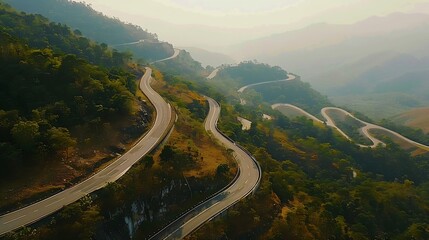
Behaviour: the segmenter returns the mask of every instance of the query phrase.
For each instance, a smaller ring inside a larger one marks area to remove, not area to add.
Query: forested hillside
[[[158,60],[172,55],[174,51],[172,45],[167,43],[158,41],[157,36],[144,30],[139,26],[123,22],[117,19],[110,18],[92,9],[90,5],[83,3],[66,0],[39,0],[35,1],[19,0],[3,0],[19,10],[31,13],[41,14],[53,21],[65,24],[75,29],[83,35],[100,43],[104,43],[112,45],[121,50],[128,50],[133,52],[136,57],[148,60]],[[145,40],[145,42],[140,44],[118,46],[125,43],[136,42],[140,40]]]
[[[370,240],[425,240],[429,239],[429,154],[423,151],[414,156],[386,138],[386,145],[375,148],[361,148],[336,133],[334,129],[303,117],[289,118],[271,108],[272,103],[293,103],[316,115],[322,107],[331,105],[328,99],[299,79],[255,86],[238,93],[239,88],[249,84],[287,79],[288,72],[280,68],[250,61],[234,66],[224,65],[216,78],[207,81],[208,72],[184,50],[177,58],[151,64],[153,68],[152,86],[170,105],[177,117],[167,138],[119,179],[75,202],[35,224],[1,236],[6,240],[84,239],[145,239],[226,185],[237,175],[237,166],[231,149],[225,149],[203,128],[208,106],[203,94],[219,101],[221,109],[218,129],[251,153],[262,167],[262,180],[256,191],[191,234],[187,239],[211,239]],[[40,15],[30,15],[13,10],[0,1],[0,212],[5,212],[49,196],[84,179],[127,150],[149,125],[151,111],[135,82],[143,72],[130,53],[123,53],[84,37],[90,34],[98,41],[113,44],[133,42],[139,43],[124,46],[148,60],[171,56],[170,45],[159,43],[155,36],[138,27],[107,18],[84,4],[60,0],[6,0],[32,12],[41,11],[62,24],[53,23]],[[406,134],[427,144],[427,135],[420,131],[399,127],[386,120],[383,125]],[[407,75],[399,76],[390,90],[407,87]],[[243,117],[252,122],[249,130],[244,131],[237,117]],[[358,124],[346,118],[343,127],[354,130]],[[422,73],[418,81],[416,87],[427,86]],[[63,24],[67,21],[78,31]]]
[[[56,53],[63,53],[72,54],[85,59],[91,63],[102,65],[106,67],[123,66],[132,56],[126,53],[121,53],[115,50],[109,49],[106,44],[98,44],[82,36],[76,31],[73,32],[68,26],[51,22],[41,15],[31,15],[17,12],[5,4],[0,2],[0,30],[3,32],[20,39],[23,43],[27,44],[31,47],[39,49],[50,48]]]
[[[327,98],[315,90],[307,83],[302,82],[297,75],[295,80],[276,82],[258,85],[250,87],[244,90],[238,97],[243,99],[249,104],[254,104],[258,105],[262,101],[273,104],[278,103],[284,103],[295,104],[314,114],[319,114],[321,108],[332,105]],[[283,80],[288,78],[288,73],[280,67],[273,67],[266,64],[249,61],[240,63],[236,66],[225,66],[211,83],[226,94],[237,95],[237,90],[246,85],[256,83]]]
[[[429,184],[429,154],[414,157],[391,142],[385,147],[373,149],[360,148],[340,137],[335,135],[332,129],[318,125],[305,118],[289,119],[274,112],[269,113],[276,119],[272,121],[262,120],[261,115],[270,111],[262,105],[255,107],[237,105],[232,106],[224,102],[222,106],[221,130],[247,148],[262,165],[263,179],[259,189],[256,194],[233,207],[223,217],[218,218],[204,226],[194,234],[185,239],[191,240],[202,239],[342,239],[390,239],[401,240],[416,239],[423,240],[429,238],[429,196],[427,192]],[[236,116],[245,116],[252,121],[252,129],[244,132],[236,121]]]
[[[0,169],[2,181],[0,209],[4,207],[16,198],[27,198],[37,193],[68,184],[76,177],[80,177],[100,159],[109,160],[112,152],[123,151],[124,146],[141,134],[148,125],[148,118],[144,115],[146,106],[140,104],[136,95],[137,86],[136,81],[139,70],[129,63],[130,55],[117,52],[89,40],[70,31],[68,27],[52,23],[40,16],[21,14],[0,3]],[[54,171],[58,171],[58,175],[45,175],[39,179],[34,179],[33,184],[39,184],[38,180],[43,179],[41,186],[34,186],[31,193],[23,193],[21,187],[30,186],[26,183],[15,183],[17,173],[25,173],[21,179],[27,179],[36,174]],[[11,189],[16,193],[12,196],[6,192]],[[26,169],[37,170],[27,174]],[[54,182],[59,176],[63,180]]]
[[[302,82],[303,81],[297,79],[291,81],[281,82],[269,84],[265,84],[253,87],[255,91],[261,94],[263,100],[273,104],[278,103],[285,103],[294,104],[301,107],[307,111],[317,115],[323,107],[332,106],[327,97],[322,95],[317,91],[311,88],[310,84]]]
[[[199,81],[204,81],[205,78],[203,76],[207,73],[206,69],[202,67],[201,63],[198,62],[193,59],[189,52],[182,49],[177,57],[168,61],[159,62],[154,65],[163,72],[173,75],[181,76],[187,78],[188,80]]]
[[[277,67],[273,67],[266,64],[263,64],[251,61],[245,61],[247,62],[242,62],[236,66],[229,66],[222,69],[219,73],[219,78],[226,78],[226,79],[230,78],[235,80],[238,84],[242,86],[259,82],[278,80],[287,79],[287,72],[282,69],[283,68]]]

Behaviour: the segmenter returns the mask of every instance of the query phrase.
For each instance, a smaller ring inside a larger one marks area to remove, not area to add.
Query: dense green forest
[[[223,102],[222,117],[220,121],[221,129],[252,152],[262,165],[263,179],[260,188],[255,195],[232,208],[224,216],[206,225],[187,239],[402,239],[429,239],[429,213],[429,155],[413,156],[389,142],[386,148],[362,149],[333,134],[332,129],[313,125],[312,121],[302,118],[289,119],[279,114],[273,114],[276,120],[272,122],[262,121],[259,114],[268,110],[236,105],[232,106]],[[252,127],[249,131],[242,131],[240,125],[236,123],[237,110],[242,115],[250,116]]]
[[[274,104],[277,103],[287,103],[296,105],[315,115],[319,115],[320,111],[323,107],[332,106],[332,105],[328,99],[315,90],[311,88],[310,84],[302,82],[303,81],[297,79],[291,81],[260,85],[253,87],[254,91],[258,92],[261,96],[264,101]]]
[[[203,123],[208,109],[208,105],[201,96],[190,89],[200,88],[179,77],[169,75],[164,77],[155,70],[155,75],[158,84],[163,84],[156,89],[169,100],[179,117],[175,124],[175,128],[166,144],[161,146],[133,166],[127,174],[120,178],[117,182],[109,184],[104,188],[68,206],[44,220],[36,227],[27,227],[5,235],[4,239],[10,240],[23,239],[41,240],[50,239],[125,239],[132,237],[136,239],[143,239],[179,216],[185,211],[200,202],[226,185],[236,175],[236,168],[231,155],[227,150],[215,143],[203,128]],[[209,173],[201,173],[201,167],[208,164],[210,168]],[[214,164],[214,159],[220,159],[220,164]]]
[[[351,138],[353,142],[357,144],[370,145],[372,145],[372,141],[368,138],[362,133],[361,133],[360,129],[365,126],[364,124],[353,118],[347,115],[346,115],[342,112],[335,110],[331,110],[327,112],[339,129],[340,129]]]
[[[0,2],[0,31],[20,39],[24,43],[36,49],[50,48],[56,53],[73,54],[88,61],[93,64],[102,65],[106,67],[122,66],[130,60],[132,54],[126,53],[121,53],[115,50],[109,49],[106,44],[98,44],[86,38],[81,36],[79,32],[71,30],[68,26],[51,22],[47,19],[40,15],[29,15],[24,13],[20,13],[5,4]]]
[[[94,144],[91,134],[101,136],[104,131],[111,128],[110,124],[119,119],[135,115],[136,74],[127,67],[130,55],[113,51],[105,45],[99,45],[70,31],[68,27],[58,24],[51,23],[46,19],[38,15],[29,15],[18,13],[0,2],[0,121],[1,173],[2,178],[13,175],[13,168],[24,165],[31,166],[31,163],[49,159],[59,155],[62,159],[67,158],[70,148]]]
[[[429,134],[426,134],[420,129],[413,128],[401,125],[398,125],[386,119],[383,119],[380,123],[380,125],[397,132],[415,141],[422,143],[422,144],[429,145]]]
[[[154,65],[163,72],[168,74],[182,77],[187,79],[193,82],[203,82],[204,78],[203,76],[206,71],[199,62],[195,61],[190,54],[191,53],[181,50],[178,56],[175,58],[167,61],[155,63]]]
[[[23,161],[30,163],[53,153],[62,152],[77,144],[76,139],[70,136],[70,128],[78,126],[89,129],[98,129],[118,114],[131,115],[133,112],[132,105],[136,89],[135,80],[136,76],[121,70],[115,69],[107,70],[90,64],[84,60],[72,55],[55,54],[50,48],[36,49],[30,48],[6,33],[0,33],[0,81],[1,149],[2,173],[9,173],[10,168],[5,166],[13,165]]]
[[[334,133],[332,129],[302,117],[290,119],[271,109],[270,104],[279,102],[296,104],[317,115],[322,107],[331,105],[326,98],[299,80],[258,86],[249,90],[254,105],[237,104],[236,92],[242,85],[287,78],[287,72],[277,67],[251,62],[246,62],[222,70],[218,78],[208,82],[202,77],[205,70],[186,53],[182,52],[177,59],[155,64],[166,76],[154,69],[157,90],[169,101],[179,117],[169,141],[137,164],[120,180],[48,217],[36,229],[28,228],[6,235],[4,239],[105,239],[144,238],[225,185],[234,177],[233,164],[227,164],[231,157],[230,153],[214,143],[203,129],[203,121],[207,112],[207,104],[197,92],[213,97],[221,102],[222,110],[219,126],[222,131],[248,149],[262,165],[263,178],[258,191],[198,230],[187,239],[342,239],[347,240],[384,239],[403,240],[414,239],[429,240],[429,154],[414,156],[387,140],[387,147],[361,148]],[[132,116],[145,104],[137,104],[136,70],[130,70],[132,55],[113,50],[105,44],[98,44],[82,36],[93,28],[109,25],[106,17],[91,10],[87,5],[60,0],[42,0],[39,7],[44,5],[46,14],[55,14],[60,22],[66,18],[79,24],[80,19],[64,14],[70,9],[74,9],[76,15],[98,24],[76,32],[62,24],[52,23],[42,16],[19,13],[0,2],[0,177],[5,179],[16,176],[14,169],[39,163],[46,165],[54,159],[67,159],[71,150],[96,145],[98,138],[110,138],[105,133],[115,121]],[[135,41],[143,37],[156,41],[156,37],[132,25],[125,25],[117,20],[110,20],[111,26],[107,32],[114,32],[109,41]],[[237,119],[239,115],[253,121],[250,131],[243,131]],[[424,139],[425,135],[385,123],[388,127]],[[199,176],[203,164],[211,165],[216,170]],[[7,0],[35,8],[40,1],[17,1]],[[145,125],[143,120],[128,132],[139,133]],[[273,120],[262,120],[262,114],[270,114]],[[222,165],[212,164],[215,158],[222,159]]]
[[[247,62],[242,62],[236,66],[229,66],[223,69],[218,73],[219,77],[216,79],[232,79],[237,82],[239,87],[250,84],[267,81],[281,80],[287,78],[287,72],[279,67],[273,67],[266,64],[259,63],[251,61],[245,61]]]
[[[66,0],[39,0],[35,1],[17,0],[3,0],[8,3],[18,10],[30,13],[40,14],[48,18],[53,21],[67,25],[75,29],[79,33],[89,38],[102,43],[106,43],[110,45],[116,45],[134,42],[145,39],[145,43],[126,46],[115,46],[117,49],[125,51],[132,51],[135,57],[147,60],[155,60],[165,58],[172,55],[174,51],[172,45],[168,43],[158,41],[156,34],[150,33],[139,26],[123,22],[117,19],[107,17],[91,8],[88,4]]]

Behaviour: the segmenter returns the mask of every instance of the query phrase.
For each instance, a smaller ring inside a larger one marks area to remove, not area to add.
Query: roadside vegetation
[[[393,122],[386,119],[384,119],[379,123],[383,126],[393,131],[395,131],[408,138],[426,145],[429,145],[429,135],[428,133],[424,133],[423,130],[417,128],[413,128],[401,125],[396,124]]]
[[[370,146],[372,145],[372,141],[363,134],[360,130],[361,128],[365,126],[364,124],[349,116],[337,110],[332,110],[332,109],[328,111],[327,112],[334,122],[335,122],[336,126],[349,136],[354,143],[359,144]]]
[[[199,229],[186,239],[366,239],[429,239],[429,153],[414,155],[402,149],[392,141],[386,141],[387,147],[360,148],[337,134],[333,130],[304,117],[289,118],[271,109],[270,104],[279,102],[295,104],[318,116],[322,107],[331,105],[325,97],[300,80],[259,86],[245,91],[249,104],[241,105],[237,93],[238,88],[251,83],[285,79],[288,73],[280,68],[253,62],[247,62],[223,69],[213,81],[204,80],[211,67],[205,69],[186,52],[182,52],[177,59],[155,64],[153,86],[171,105],[178,117],[174,128],[166,141],[135,165],[119,180],[46,218],[36,224],[5,235],[2,239],[139,239],[146,238],[229,183],[235,176],[237,168],[230,152],[218,143],[204,130],[203,123],[209,108],[202,94],[212,97],[221,103],[222,109],[218,125],[223,132],[251,152],[260,163],[263,171],[262,182],[256,192]],[[0,2],[0,152],[1,194],[0,209],[8,210],[26,204],[25,199],[35,200],[70,186],[125,151],[148,128],[151,118],[150,107],[137,87],[136,79],[142,75],[142,70],[129,53],[123,53],[83,37],[81,31],[73,31],[65,25],[50,22],[42,16],[20,13]],[[87,5],[60,1],[55,1],[60,12],[73,7],[78,14]],[[425,135],[385,123],[387,127],[415,136],[415,140],[425,142]],[[237,119],[238,115],[253,122],[249,131],[243,131]],[[345,119],[347,131],[354,137],[359,124]],[[135,30],[138,37],[145,31],[126,25]],[[270,114],[272,120],[263,119],[263,114]],[[94,13],[90,14],[98,19],[107,19]],[[168,52],[157,49],[159,57]],[[156,39],[152,34],[144,37]]]
[[[208,110],[208,105],[203,97],[185,87],[186,82],[179,78],[166,78],[160,72],[155,70],[154,75],[157,80],[154,84],[155,89],[168,98],[178,115],[178,120],[168,140],[151,154],[135,165],[129,172],[116,182],[78,202],[66,207],[52,217],[48,217],[38,228],[25,228],[13,234],[7,235],[5,239],[58,239],[61,235],[61,239],[86,239],[91,237],[102,238],[127,238],[131,236],[138,239],[146,237],[154,233],[188,209],[206,198],[228,184],[236,174],[237,168],[233,159],[228,151],[216,143],[204,129],[203,123]]]
[[[260,188],[254,196],[239,203],[221,217],[207,224],[186,239],[384,239],[428,239],[429,216],[428,207],[429,198],[427,191],[429,185],[428,170],[429,154],[414,157],[393,143],[388,143],[386,148],[362,149],[333,134],[332,129],[315,126],[311,121],[304,118],[289,119],[278,114],[272,122],[262,121],[258,113],[256,118],[249,118],[253,123],[251,131],[243,131],[229,119],[234,119],[236,112],[243,112],[250,116],[262,109],[239,106],[231,106],[223,102],[221,125],[222,130],[250,150],[261,163],[263,171],[263,179]]]
[[[21,206],[60,190],[77,182],[120,154],[147,129],[150,122],[150,107],[142,102],[136,95],[138,78],[143,72],[129,60],[129,54],[122,54],[73,33],[68,27],[51,23],[43,17],[19,13],[0,2],[0,166],[0,208],[2,212]]]
[[[320,110],[324,107],[332,106],[332,105],[325,95],[324,96],[318,92],[311,88],[310,84],[305,83],[298,79],[290,81],[256,86],[253,88],[259,93],[260,93],[263,101],[274,104],[277,103],[287,103],[295,105],[302,108],[308,112],[316,116],[320,116]]]
[[[159,41],[157,35],[149,32],[136,25],[125,23],[117,19],[106,16],[101,13],[96,11],[88,4],[80,2],[65,0],[40,0],[36,1],[16,0],[3,0],[8,3],[18,10],[33,14],[40,14],[48,18],[52,21],[69,26],[77,33],[95,41],[113,46],[120,51],[128,52],[132,52],[134,57],[148,62],[161,59],[171,56],[174,51],[173,46],[168,43]],[[137,42],[141,40],[145,41],[138,44],[122,45],[126,43]]]

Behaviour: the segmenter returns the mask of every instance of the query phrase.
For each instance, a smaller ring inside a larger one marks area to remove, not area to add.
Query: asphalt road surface
[[[220,70],[220,68],[217,68],[215,69],[211,72],[209,76],[207,76],[207,79],[210,80],[217,76],[217,75]]]
[[[124,43],[120,44],[112,45],[112,47],[126,46],[130,45],[134,45],[142,43],[143,43],[146,41],[144,39],[137,41],[128,43]]]
[[[293,109],[297,111],[316,122],[324,123],[313,115],[298,107],[294,105],[290,104],[283,104],[279,103],[281,104],[274,104],[272,105],[272,109],[276,110],[280,107],[288,107]]]
[[[247,85],[239,89],[237,92],[242,93],[248,88],[255,86],[271,83],[282,82],[287,81],[291,81],[296,79],[296,76],[291,74],[288,74],[288,78],[286,79],[271,81],[261,82]]]
[[[55,212],[63,207],[76,201],[88,194],[103,187],[109,182],[114,182],[126,173],[131,167],[135,163],[157,146],[168,130],[172,113],[170,106],[165,100],[150,87],[152,69],[146,67],[146,71],[140,82],[140,88],[152,103],[156,110],[156,119],[153,126],[147,134],[132,148],[104,169],[90,177],[84,181],[48,198],[10,213],[0,216],[0,235],[37,221]]]
[[[350,137],[339,128],[338,128],[333,120],[329,115],[328,111],[333,110],[339,111],[348,116],[358,121],[364,125],[363,127],[359,129],[366,137],[372,141],[373,145],[364,145],[358,144],[358,146],[363,147],[367,147],[374,148],[380,145],[386,145],[382,141],[376,138],[368,132],[373,129],[378,129],[389,133],[416,147],[429,151],[429,146],[425,145],[409,139],[405,137],[398,133],[384,127],[369,123],[357,118],[350,113],[340,108],[332,107],[326,107],[321,110],[322,115],[326,120],[326,125],[334,128],[335,129],[348,140],[352,141]],[[290,107],[301,112],[302,114],[315,121],[323,122],[317,118],[313,115],[298,107],[294,105],[288,104],[275,104],[271,107],[276,110],[278,107],[283,106]]]
[[[259,166],[250,154],[220,133],[216,127],[221,108],[217,102],[210,98],[207,98],[210,108],[209,113],[205,121],[205,127],[206,131],[211,132],[213,136],[226,148],[233,150],[235,159],[237,161],[240,173],[233,183],[226,189],[208,200],[197,206],[153,236],[149,239],[181,239],[191,233],[203,224],[209,221],[233,205],[253,192],[257,187],[261,178],[261,170]]]
[[[362,145],[359,146],[363,147],[369,147],[373,148],[379,145],[379,144],[384,145],[385,145],[383,142],[376,138],[372,136],[369,132],[371,129],[378,129],[390,133],[406,142],[407,142],[419,148],[421,148],[429,151],[429,146],[427,146],[409,139],[405,137],[398,133],[384,127],[369,123],[359,119],[354,116],[350,113],[340,108],[330,107],[326,107],[321,110],[323,116],[328,119],[331,123],[335,125],[332,120],[326,112],[330,110],[335,110],[339,111],[348,116],[360,122],[365,125],[365,126],[360,129],[365,136],[370,139],[373,143],[374,144],[370,146]]]
[[[165,61],[176,58],[180,53],[181,50],[176,48],[174,48],[174,52],[172,56],[167,58],[158,60],[153,62],[151,62],[151,64],[155,64],[156,63]]]

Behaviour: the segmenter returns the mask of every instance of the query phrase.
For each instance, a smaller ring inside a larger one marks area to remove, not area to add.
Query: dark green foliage
[[[226,164],[221,164],[217,167],[216,171],[216,175],[219,176],[223,176],[227,173],[228,173],[230,169],[228,165]]]
[[[170,75],[179,76],[184,78],[188,80],[194,80],[192,81],[200,80],[204,80],[203,75],[204,69],[199,62],[195,61],[187,51],[181,50],[179,54],[176,58],[172,59],[162,62],[155,63],[154,65],[163,72],[164,72]]]
[[[195,163],[196,157],[194,153],[190,151],[188,152],[184,152],[169,145],[165,145],[160,155],[161,164],[162,163],[166,165],[164,166],[170,167],[177,171],[179,170],[183,170],[187,169]]]
[[[70,130],[78,126],[84,126],[95,125],[94,132],[101,131],[100,125],[113,119],[119,114],[126,116],[130,116],[132,112],[132,106],[136,89],[135,75],[124,69],[121,63],[111,70],[105,69],[91,64],[75,55],[56,53],[49,47],[37,49],[29,47],[19,39],[10,35],[13,33],[19,36],[29,36],[33,33],[43,35],[51,30],[55,31],[57,26],[48,24],[42,17],[34,16],[26,23],[27,16],[16,13],[2,5],[0,9],[4,14],[0,15],[1,28],[0,35],[0,147],[3,151],[0,152],[0,157],[4,165],[1,170],[3,178],[14,172],[10,169],[25,160],[27,164],[43,159],[54,154],[58,154],[64,158],[68,158],[68,149],[77,145],[77,139],[71,135]],[[77,39],[70,35],[68,28],[58,27],[64,30],[63,38],[57,39],[56,46],[63,46],[66,40],[75,43]],[[111,57],[104,60],[113,64],[117,60]],[[6,29],[6,34],[4,26],[10,23],[14,26]],[[43,28],[44,32],[38,32],[38,28]],[[15,20],[4,20],[10,17]]]
[[[78,36],[82,35],[101,43],[106,43],[114,46],[123,51],[129,51],[133,52],[134,56],[148,60],[155,60],[165,58],[172,55],[174,50],[171,44],[159,42],[156,35],[149,32],[136,25],[125,23],[115,18],[110,18],[95,10],[88,4],[66,0],[39,0],[35,1],[17,0],[5,0],[5,2],[10,4],[16,9],[30,13],[40,14],[48,18],[53,21],[67,25],[75,29],[74,33]],[[135,42],[140,40],[145,40],[144,44],[140,44],[125,46],[115,46],[119,44]]]
[[[268,81],[281,80],[287,78],[287,72],[279,67],[272,67],[266,64],[263,64],[250,61],[245,62],[241,62],[238,66],[229,67],[222,69],[219,74],[219,78],[229,78],[233,79],[238,82],[242,86],[255,83]]]
[[[62,239],[66,240],[85,239],[92,239],[95,235],[96,229],[100,224],[102,218],[99,207],[93,204],[93,202],[90,196],[86,196],[77,202],[64,207],[62,211],[50,218],[49,216],[50,224],[55,225],[55,228],[50,228],[47,226],[43,226],[36,229],[26,228],[19,229],[15,232],[11,232],[1,237],[5,239],[15,240],[18,239],[43,240],[51,240]]]
[[[172,146],[168,145],[165,145],[160,155],[160,157],[161,161],[166,162],[172,161],[172,159],[174,156],[174,151]]]
[[[413,140],[421,143],[427,145],[429,145],[429,134],[426,134],[420,129],[413,128],[405,126],[398,125],[386,119],[383,119],[380,123],[380,125],[397,132]]]
[[[337,110],[332,110],[330,111],[329,112],[329,116],[333,119],[335,123],[338,127],[340,129],[350,137],[355,143],[359,144],[368,145],[372,145],[372,142],[360,132],[360,129],[365,126],[364,124],[353,118],[347,115],[343,116],[343,114],[336,111]]]
[[[297,79],[291,81],[268,84],[256,86],[253,88],[259,93],[260,93],[264,101],[271,103],[287,103],[296,105],[300,107],[313,114],[319,114],[321,109],[328,106],[332,106],[327,97],[322,95],[318,92],[311,88],[310,84],[301,81]]]
[[[56,53],[62,53],[73,54],[94,64],[99,64],[107,67],[122,66],[130,60],[131,56],[126,53],[119,53],[118,51],[107,48],[107,45],[103,44],[100,45],[84,37],[74,34],[67,25],[58,24],[50,22],[45,18],[40,15],[28,15],[23,13],[19,13],[9,7],[3,3],[0,3],[0,32],[6,33],[19,39],[28,44],[32,47],[38,49],[43,49],[50,48]]]
[[[222,115],[220,124],[223,131],[249,149],[260,162],[265,176],[255,198],[247,200],[240,206],[235,207],[230,211],[234,217],[228,216],[214,223],[218,232],[224,232],[235,239],[246,239],[250,236],[254,239],[408,239],[425,239],[428,233],[429,221],[429,187],[429,155],[414,157],[390,142],[385,149],[381,147],[374,149],[360,148],[333,134],[331,128],[319,128],[306,118],[290,119],[272,112],[276,120],[270,123],[261,121],[259,115],[261,110],[245,106],[233,107],[223,102]],[[270,197],[273,192],[279,199],[283,207],[287,208],[286,218],[277,214],[281,210],[273,205],[265,204],[261,207],[261,199]],[[252,121],[257,126],[248,131],[242,131],[240,125],[234,122],[236,112]],[[196,234],[196,239],[219,239],[210,235],[211,225]],[[257,218],[260,223],[254,226],[250,222],[247,229],[240,228],[233,223],[253,220]],[[288,137],[287,146],[272,134],[275,131],[283,131]],[[246,205],[245,210],[237,211]]]

